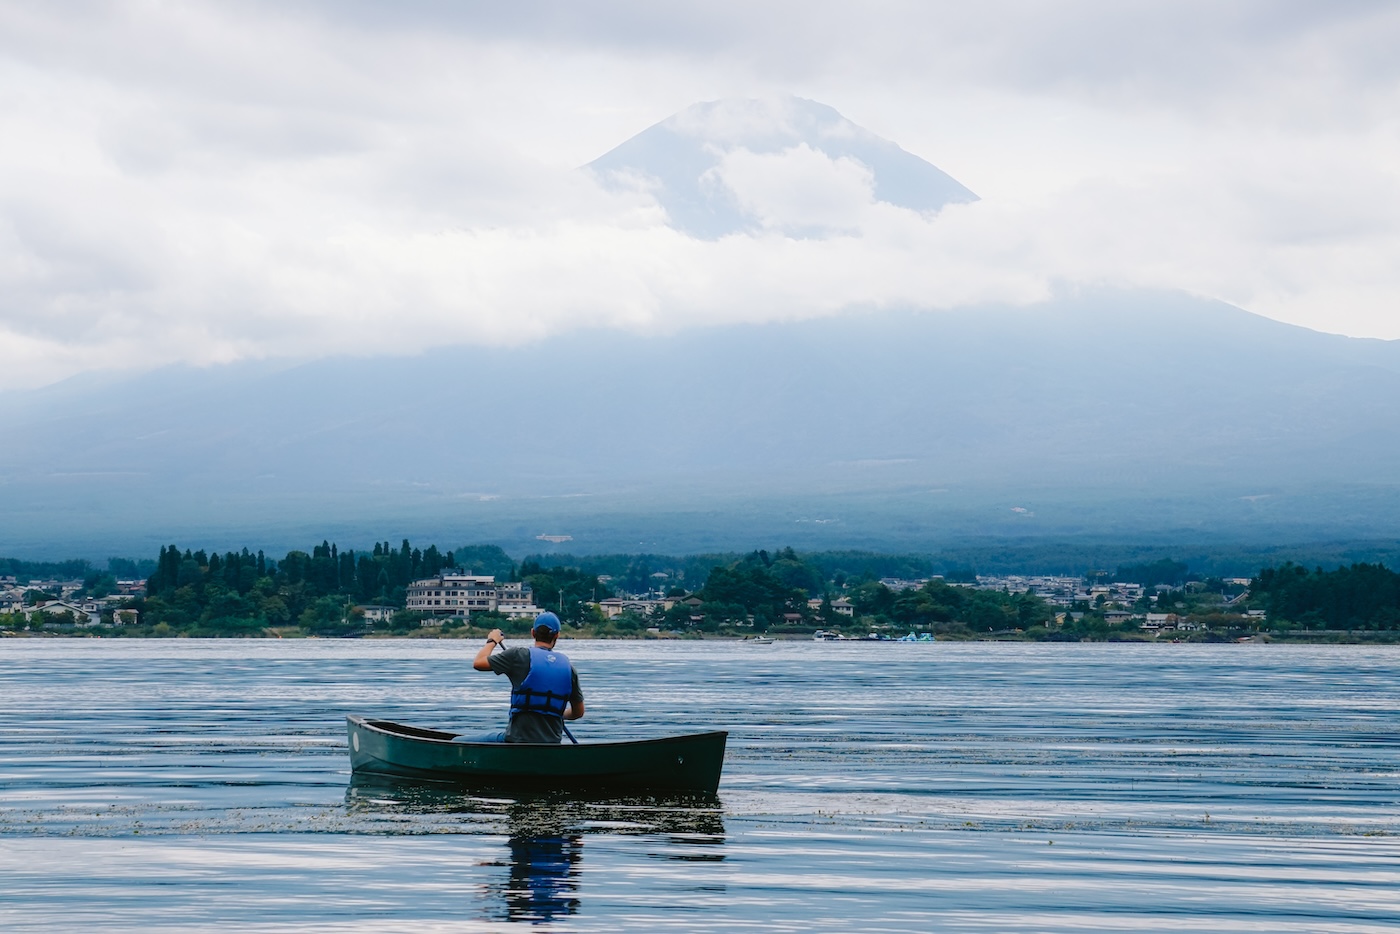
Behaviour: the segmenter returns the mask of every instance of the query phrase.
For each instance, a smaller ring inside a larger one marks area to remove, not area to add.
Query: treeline
[[[616,554],[585,556],[563,554],[546,556],[530,555],[524,562],[545,568],[568,567],[593,576],[607,576],[614,588],[631,595],[681,587],[694,591],[704,586],[713,568],[732,566],[751,558],[742,552],[719,552],[680,556],[652,554]],[[883,578],[922,579],[941,572],[947,579],[970,579],[971,571],[962,565],[944,567],[925,554],[885,554],[855,550],[800,553],[801,562],[811,573],[802,580],[807,584],[830,581],[842,588],[849,581],[877,580]],[[752,556],[765,555],[767,551],[756,551]],[[815,586],[814,595],[819,595],[821,586]]]
[[[12,576],[21,582],[46,579],[69,580],[87,579],[95,575],[100,576],[104,574],[86,559],[74,559],[50,562],[24,560],[0,557],[0,576]],[[106,574],[122,579],[139,579],[150,574],[154,564],[148,559],[135,561],[130,558],[108,558]]]
[[[397,549],[388,542],[376,543],[370,551],[342,550],[326,540],[308,552],[293,549],[277,561],[249,550],[207,553],[171,546],[161,548],[143,600],[132,605],[141,611],[143,625],[210,635],[251,633],[270,627],[297,625],[313,633],[332,633],[359,628],[349,609],[354,604],[376,604],[403,608],[409,583],[461,565],[463,558],[497,570],[506,568],[508,577],[515,567],[504,552],[492,546],[478,546],[455,553],[431,545],[420,550],[405,539]],[[402,626],[414,622],[408,615],[400,614]]]
[[[1346,630],[1400,630],[1400,575],[1380,564],[1358,563],[1329,572],[1319,568],[1311,570],[1289,563],[1280,567],[1262,570],[1250,585],[1250,601],[1265,610],[1270,621],[1295,624],[1305,629]]]
[[[397,550],[387,542],[376,543],[371,551],[357,553],[352,549],[341,552],[335,544],[324,541],[309,553],[293,549],[277,562],[269,561],[261,550],[254,554],[247,549],[222,554],[186,550],[182,553],[177,546],[162,547],[154,573],[147,579],[147,597],[184,587],[216,584],[245,595],[262,578],[275,577],[287,584],[304,584],[316,595],[342,594],[362,602],[402,603],[403,591],[412,580],[433,576],[446,567],[456,566],[453,552],[442,552],[434,545],[420,551],[405,539]]]
[[[579,625],[601,622],[591,604],[614,595],[614,590],[610,585],[599,580],[598,575],[576,567],[560,564],[543,565],[539,560],[526,558],[518,570],[518,579],[530,586],[535,605],[556,612],[564,622]]]
[[[854,588],[849,596],[858,614],[872,617],[879,623],[893,624],[901,628],[950,633],[964,632],[982,634],[1044,627],[1054,619],[1053,608],[1042,599],[1031,594],[1016,594],[954,586],[941,580],[931,580],[919,588],[895,592],[878,583],[867,583]]]
[[[747,626],[751,620],[755,630],[764,631],[792,624],[791,615],[797,615],[802,623],[815,621],[807,602],[811,594],[821,592],[822,582],[816,569],[805,563],[788,547],[771,556],[765,551],[758,551],[726,566],[716,566],[710,570],[704,586],[694,595],[695,600],[679,603],[673,608],[671,622],[704,631],[717,631],[721,628]]]
[[[894,570],[913,575],[923,570],[919,565],[862,563],[851,559],[860,553],[799,554],[789,547],[776,552],[757,551],[709,570],[703,586],[677,603],[660,618],[674,628],[710,632],[743,630],[801,632],[821,628],[867,632],[871,629],[957,633],[991,633],[1043,626],[1054,618],[1050,607],[1038,597],[959,587],[935,578],[920,586],[896,592],[874,578],[879,571]],[[835,603],[843,597],[850,603],[851,613],[840,612]],[[859,568],[859,577],[846,568]]]
[[[1037,596],[955,586],[957,577],[972,578],[970,568],[905,589],[885,587],[881,578],[921,579],[937,573],[930,558],[851,551],[800,553],[793,549],[687,556],[633,555],[530,557],[517,566],[500,547],[479,544],[446,551],[433,544],[419,549],[404,539],[398,547],[380,541],[367,550],[341,549],[329,541],[276,558],[247,549],[223,552],[162,547],[156,560],[111,559],[104,573],[85,561],[45,562],[0,561],[0,571],[22,579],[83,579],[85,586],[78,596],[100,596],[113,591],[117,580],[148,571],[146,596],[123,604],[140,612],[141,625],[122,633],[234,635],[295,626],[314,634],[345,634],[366,628],[351,608],[360,603],[396,607],[391,628],[417,630],[420,617],[403,609],[409,583],[453,568],[528,583],[535,605],[555,611],[577,630],[621,634],[651,627],[688,632],[802,632],[821,627],[862,634],[873,630],[934,632],[950,636],[1006,633],[1033,639],[1142,637],[1136,621],[1109,623],[1105,596],[1058,611]],[[1185,560],[1158,558],[1116,566],[1110,579],[1139,583],[1150,589],[1128,609],[1141,618],[1144,613],[1176,614],[1194,639],[1209,631],[1228,638],[1264,630],[1282,636],[1298,630],[1400,632],[1400,575],[1380,563],[1356,563],[1330,571],[1288,563],[1257,572],[1246,600],[1231,600],[1243,588],[1195,573]],[[671,608],[605,620],[595,604],[607,597],[661,592],[670,598]],[[509,632],[528,630],[528,621],[498,621]],[[492,618],[473,617],[471,625],[496,625]],[[55,596],[31,591],[31,603]]]

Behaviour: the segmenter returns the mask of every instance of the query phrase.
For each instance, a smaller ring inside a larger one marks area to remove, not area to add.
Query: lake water
[[[402,786],[351,783],[343,716],[358,713],[466,732],[502,724],[506,680],[469,670],[476,642],[7,640],[0,644],[0,931],[495,931],[527,926],[542,931],[1394,931],[1400,928],[1400,652],[1392,648],[1267,646],[589,642],[563,645],[580,670],[590,715],[574,728],[581,741],[725,728],[732,732],[718,801],[566,801],[553,808]]]

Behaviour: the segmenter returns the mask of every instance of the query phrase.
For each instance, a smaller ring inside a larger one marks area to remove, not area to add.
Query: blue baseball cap
[[[534,628],[545,627],[556,633],[560,631],[561,625],[559,618],[554,612],[546,611],[537,616],[534,624]]]

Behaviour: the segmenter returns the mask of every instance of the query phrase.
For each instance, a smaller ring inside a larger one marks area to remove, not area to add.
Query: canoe
[[[346,717],[352,770],[357,773],[394,776],[480,788],[517,791],[560,790],[597,792],[624,791],[668,791],[714,793],[718,787],[727,737],[725,730],[635,741],[552,744],[458,743],[451,733],[351,715]]]

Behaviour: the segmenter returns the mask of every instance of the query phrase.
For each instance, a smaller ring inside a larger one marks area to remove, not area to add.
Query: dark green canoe
[[[395,776],[499,790],[650,791],[716,792],[720,777],[728,732],[718,731],[637,741],[554,744],[454,743],[455,734],[349,715],[347,725],[353,772]]]

